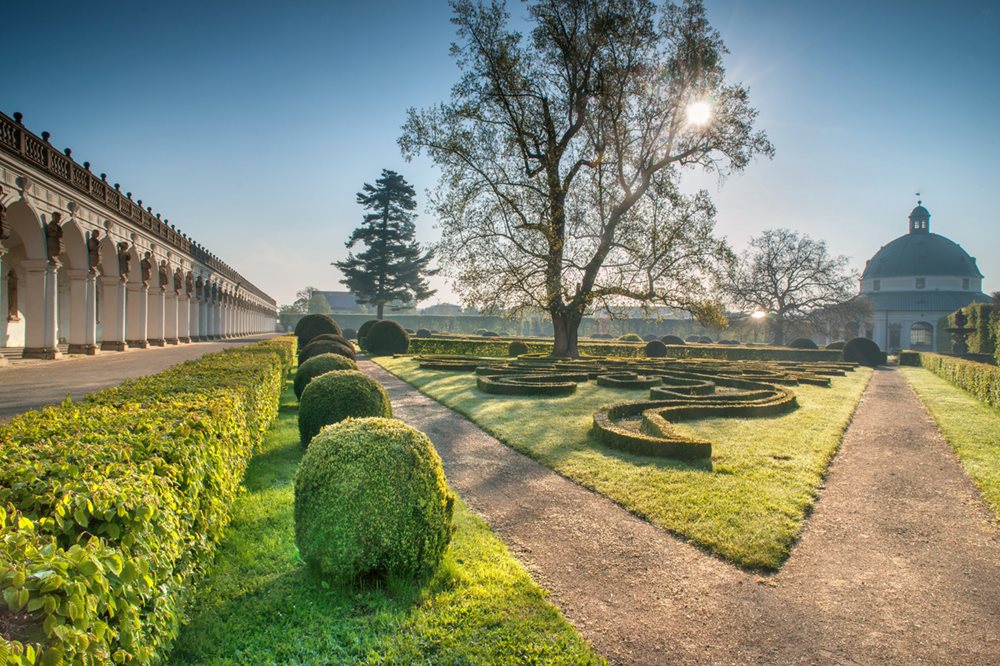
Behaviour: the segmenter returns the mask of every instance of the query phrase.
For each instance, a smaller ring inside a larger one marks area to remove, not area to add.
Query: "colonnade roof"
[[[69,147],[60,152],[50,144],[48,131],[37,136],[25,127],[21,113],[16,113],[11,117],[0,112],[0,150],[13,155],[63,182],[98,206],[127,219],[153,235],[165,245],[190,256],[205,266],[276,307],[276,301],[250,282],[234,269],[158,214],[154,214],[149,206],[143,208],[141,199],[134,200],[130,192],[122,193],[119,185],[109,183],[106,174],[95,175],[91,172],[89,161],[79,165],[72,157]]]

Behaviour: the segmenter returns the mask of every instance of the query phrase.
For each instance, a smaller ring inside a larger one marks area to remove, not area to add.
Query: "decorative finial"
[[[89,171],[91,165],[89,161],[85,161],[83,165],[85,169]]]
[[[49,139],[51,135],[48,131],[45,131],[41,132],[42,139],[47,143],[49,143]]]
[[[67,157],[71,157],[72,151],[71,149],[67,147],[67,148],[64,149],[64,153]]]
[[[23,118],[23,114],[20,112],[14,112],[13,116],[15,121],[19,124],[23,124],[22,122]]]
[[[101,172],[100,177],[102,181],[106,181],[106,173],[102,173]]]

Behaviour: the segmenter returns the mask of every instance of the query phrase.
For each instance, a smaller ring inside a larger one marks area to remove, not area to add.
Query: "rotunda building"
[[[908,233],[883,246],[867,263],[861,278],[861,296],[871,304],[872,313],[864,333],[883,349],[892,352],[900,349],[933,350],[938,344],[936,326],[938,319],[974,302],[990,300],[982,291],[982,275],[974,259],[958,244],[944,236],[930,232],[930,212],[918,200],[918,205],[910,212]]]

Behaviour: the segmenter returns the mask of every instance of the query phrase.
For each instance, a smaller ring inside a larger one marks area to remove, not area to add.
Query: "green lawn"
[[[903,366],[901,370],[933,417],[947,440],[955,450],[962,464],[980,491],[987,504],[1000,521],[1000,411],[981,402],[970,394],[923,368]]]
[[[793,387],[801,407],[788,415],[756,419],[707,419],[676,426],[680,430],[706,437],[714,443],[712,469],[662,459],[628,455],[599,445],[589,437],[593,411],[605,403],[646,398],[646,391],[629,391],[599,387],[593,382],[583,383],[572,396],[548,398],[487,395],[476,390],[474,374],[420,370],[411,358],[377,358],[382,366],[432,397],[462,413],[512,447],[585,486],[601,492],[637,514],[745,567],[773,570],[781,566],[799,532],[859,398],[872,374],[870,369],[860,368],[844,377],[834,379],[832,388],[805,386]]]
[[[193,598],[190,623],[182,630],[169,664],[442,664],[521,663],[583,664],[602,663],[480,518],[458,501],[455,516],[456,531],[441,567],[429,583],[408,588],[349,590],[324,588],[303,566],[294,543],[293,479],[302,454],[298,439],[294,397],[289,385],[284,394],[282,410],[261,452],[253,459],[245,477],[246,491],[233,507],[233,521],[208,577]]]

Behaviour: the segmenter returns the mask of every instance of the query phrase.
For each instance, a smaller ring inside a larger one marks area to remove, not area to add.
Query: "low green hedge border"
[[[951,357],[929,352],[920,352],[919,357],[919,364],[954,385],[967,391],[982,402],[993,407],[1000,409],[1000,367],[983,363]]]
[[[840,350],[815,350],[774,347],[753,347],[699,344],[695,345],[666,345],[666,358],[711,358],[727,360],[769,360],[813,362],[842,361],[844,356]],[[409,353],[433,355],[459,355],[507,357],[510,341],[501,339],[477,338],[415,338],[410,340]],[[646,343],[615,342],[605,343],[589,342],[578,344],[581,354],[593,356],[644,357]],[[523,340],[529,354],[547,354],[552,351],[552,340],[529,340]]]
[[[229,506],[238,491],[246,465],[277,410],[280,390],[295,353],[295,339],[281,338],[206,356],[98,393],[86,400],[19,415],[0,430],[0,583],[6,607],[0,607],[0,622],[16,628],[0,640],[0,654],[8,653],[13,663],[148,663],[163,659],[177,633],[187,592],[209,562],[229,520]]]

